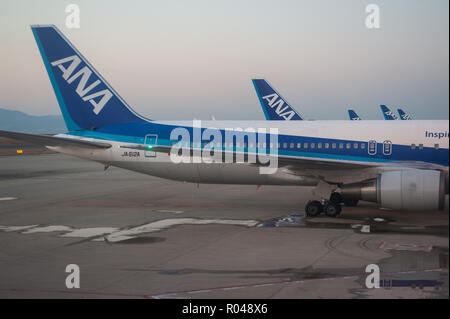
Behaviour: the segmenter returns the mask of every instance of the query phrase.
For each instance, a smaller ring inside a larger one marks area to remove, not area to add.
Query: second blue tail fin
[[[57,98],[60,107],[67,127],[70,131],[86,129],[95,129],[99,127],[123,123],[146,121],[134,112],[81,54],[62,34],[54,25],[36,25],[31,27],[33,33]]]
[[[266,80],[262,79],[252,79],[255,89],[267,120],[303,120],[303,118],[289,105],[285,99],[268,84]]]

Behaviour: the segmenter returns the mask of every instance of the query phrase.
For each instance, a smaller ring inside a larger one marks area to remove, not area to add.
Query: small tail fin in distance
[[[252,79],[253,84],[266,118],[268,120],[303,120],[303,119],[276,90],[271,87],[266,80],[262,79]]]
[[[31,28],[50,79],[67,127],[69,131],[80,130],[90,130],[109,125],[145,121],[145,119],[136,114],[85,58],[54,25],[32,25]]]
[[[400,108],[398,109],[397,110],[399,114],[400,119],[403,120],[412,120],[412,117],[408,114],[406,113],[401,109]]]
[[[353,109],[349,109],[348,112],[350,120],[362,120]]]
[[[398,118],[395,113],[394,113],[385,105],[380,105],[381,110],[385,120],[398,120]]]

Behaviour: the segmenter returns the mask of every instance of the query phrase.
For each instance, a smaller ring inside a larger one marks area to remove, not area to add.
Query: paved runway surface
[[[196,185],[165,180],[115,168],[104,171],[102,165],[58,154],[21,156],[0,156],[0,298],[259,298],[448,298],[448,212],[402,212],[382,210],[368,203],[352,208],[344,208],[341,218],[304,218],[303,208],[312,189],[295,187],[265,187],[222,185]],[[374,263],[380,267],[382,280],[390,281],[392,288],[367,289],[365,267]],[[80,289],[66,289],[67,264],[77,264],[80,268]]]

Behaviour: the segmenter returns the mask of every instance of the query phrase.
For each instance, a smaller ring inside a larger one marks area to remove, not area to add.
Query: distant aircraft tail
[[[388,107],[384,105],[380,105],[381,110],[385,120],[398,120],[398,118]]]
[[[403,111],[403,110],[399,108],[397,111],[398,111],[399,115],[401,120],[412,120],[411,116]]]
[[[64,36],[54,25],[33,25],[31,28],[49,76],[67,127],[69,131],[88,129],[93,130],[100,127],[116,124],[146,121],[136,114],[83,56]]]
[[[268,84],[266,80],[262,79],[252,79],[252,81],[267,120],[303,120],[303,118],[289,105],[285,99]]]
[[[351,120],[362,120],[353,109],[349,109],[348,112],[350,119]]]

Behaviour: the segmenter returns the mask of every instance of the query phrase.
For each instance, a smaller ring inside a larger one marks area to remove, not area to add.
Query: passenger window
[[[411,148],[412,150],[416,149],[416,145],[413,143],[412,145],[411,143]]]
[[[309,147],[308,144],[309,143],[304,143],[304,148],[308,149],[307,148]]]
[[[351,143],[346,143],[346,148],[349,149],[351,148]]]
[[[437,151],[439,148],[439,144],[435,144],[434,147]]]
[[[362,150],[365,149],[365,145],[366,147],[365,143],[361,143],[361,148]]]
[[[339,143],[339,149],[343,149],[344,148],[344,144],[343,143]]]
[[[354,143],[353,147],[354,145],[354,149],[358,149],[358,143]]]
[[[423,150],[423,144],[419,144],[419,149],[422,150]]]
[[[287,148],[287,143],[283,143],[283,148],[287,149],[285,148]]]
[[[321,149],[322,147],[322,143],[318,143],[318,148]]]
[[[325,149],[328,149],[329,147],[329,143],[325,143]]]
[[[294,148],[294,143],[290,143],[290,147],[291,149]]]
[[[332,148],[335,149],[336,149],[337,144],[336,143],[332,143]]]
[[[310,144],[311,148],[315,148],[315,143],[312,143]]]

